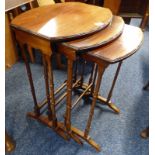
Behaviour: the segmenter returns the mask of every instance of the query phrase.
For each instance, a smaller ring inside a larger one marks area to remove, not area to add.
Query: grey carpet
[[[148,120],[149,108],[149,92],[142,89],[148,80],[149,69],[148,50],[148,38],[149,34],[147,29],[145,32],[144,42],[140,50],[134,55],[125,61],[121,69],[113,94],[112,101],[121,109],[121,113],[118,115],[114,114],[108,107],[97,104],[90,134],[101,146],[101,152],[97,153],[93,148],[86,143],[81,147],[72,140],[69,142],[65,141],[54,132],[40,123],[26,117],[26,113],[33,110],[33,103],[30,91],[28,80],[23,62],[19,62],[13,66],[10,70],[6,71],[6,102],[5,106],[6,110],[6,128],[9,134],[13,137],[16,142],[16,148],[12,155],[92,155],[96,154],[101,155],[148,155],[149,153],[148,149],[149,139],[145,140],[140,137],[140,131],[147,127],[149,122]],[[86,120],[88,116],[90,105],[81,101],[80,105],[75,108],[72,113],[72,121],[75,126],[81,129],[84,129]],[[45,91],[43,77],[43,67],[39,64],[31,64],[38,100],[39,102],[45,96]],[[117,66],[116,64],[111,66],[107,69],[103,79],[100,91],[103,96],[106,96],[110,87],[111,81]],[[66,77],[66,71],[63,71],[55,69],[54,71],[55,87],[61,84]],[[62,120],[62,116],[65,110],[64,104],[62,104],[57,108],[58,112],[58,116],[59,120]]]

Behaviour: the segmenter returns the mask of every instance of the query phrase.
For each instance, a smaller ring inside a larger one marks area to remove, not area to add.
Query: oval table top
[[[104,29],[94,34],[87,37],[83,37],[82,39],[77,39],[72,41],[61,43],[64,45],[71,48],[76,51],[80,52],[80,51],[93,49],[106,44],[112,41],[118,37],[123,31],[124,25],[124,21],[121,17],[117,16],[113,16],[113,20],[112,20],[111,24],[110,24]]]
[[[123,60],[134,54],[140,47],[142,44],[143,38],[143,34],[142,30],[138,27],[133,26],[129,25],[125,25],[124,28],[123,32],[119,38],[108,44],[104,46],[100,47],[85,54],[86,57],[90,57],[95,60],[97,59],[103,61],[105,61],[109,63],[115,63]]]
[[[100,7],[93,5],[89,5],[84,3],[76,2],[67,2],[63,3],[56,3],[58,4],[44,6],[33,9],[21,14],[11,21],[11,26],[17,29],[45,38],[49,40],[57,40],[55,41],[74,38],[74,39],[85,35],[94,33],[104,28],[111,22],[112,18],[112,14],[110,10],[106,8]]]

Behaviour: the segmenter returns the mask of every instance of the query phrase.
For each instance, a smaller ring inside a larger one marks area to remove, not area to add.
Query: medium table
[[[105,29],[95,34],[88,37],[84,37],[81,39],[77,39],[73,41],[63,43],[58,45],[58,49],[61,51],[65,51],[69,53],[72,53],[76,61],[77,55],[82,59],[84,59],[85,63],[88,62],[94,63],[90,76],[89,81],[86,83],[83,76],[84,70],[84,64],[82,68],[82,73],[80,78],[80,82],[78,86],[78,90],[83,90],[80,96],[88,97],[92,98],[92,102],[86,126],[84,132],[78,133],[80,137],[87,141],[90,145],[89,139],[89,134],[94,113],[94,108],[98,99],[102,104],[109,106],[114,112],[119,113],[120,111],[115,105],[115,104],[110,101],[112,96],[115,84],[123,61],[132,55],[137,52],[141,45],[143,40],[143,34],[141,29],[133,26],[125,25],[121,17],[114,16],[111,24]],[[118,66],[107,98],[102,97],[99,93],[99,89],[101,84],[102,77],[105,71],[109,65],[114,63],[118,63]],[[67,120],[71,120],[71,109],[77,104],[77,100],[73,105],[68,104],[68,111]],[[66,126],[73,131],[75,130],[69,122]],[[72,76],[71,68],[70,80],[76,81]],[[76,73],[77,71],[75,71],[75,78],[77,80]],[[71,90],[73,86],[71,84],[70,88]],[[96,149],[98,150],[97,144]]]

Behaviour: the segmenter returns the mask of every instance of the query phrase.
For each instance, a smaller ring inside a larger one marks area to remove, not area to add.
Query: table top
[[[94,34],[87,37],[83,37],[82,39],[77,39],[72,41],[61,43],[64,45],[74,50],[79,52],[84,50],[88,50],[96,48],[100,46],[102,46],[112,41],[118,37],[123,31],[124,25],[124,21],[121,17],[117,16],[114,16],[112,22],[104,29]]]
[[[133,26],[129,25],[125,25],[124,28],[122,35],[119,38],[112,42],[107,45],[101,47],[89,52],[88,53],[87,55],[91,56],[96,59],[100,59],[101,60],[106,61],[109,63],[114,63],[118,62],[127,58],[136,52],[140,47],[142,43],[143,39],[143,34],[142,30],[138,27]]]
[[[34,1],[32,0],[5,0],[5,12],[6,12],[20,6],[28,3]]]
[[[56,3],[58,4],[44,6],[33,9],[21,14],[12,20],[11,25],[13,27],[19,30],[20,30],[45,38],[45,39],[59,41],[57,40],[73,39],[89,34],[91,34],[103,29],[104,28],[111,22],[112,18],[112,14],[110,10],[106,8],[100,7],[93,5],[89,5],[84,3],[76,2],[67,2],[63,3]]]

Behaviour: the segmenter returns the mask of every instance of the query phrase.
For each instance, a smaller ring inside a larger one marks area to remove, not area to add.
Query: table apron
[[[30,34],[26,32],[15,29],[14,30],[16,38],[17,41],[23,44],[26,44],[34,48],[39,49],[41,50],[42,54],[44,54],[50,56],[51,56],[52,52],[51,47],[51,43],[50,41],[43,38],[41,38],[37,36]]]

